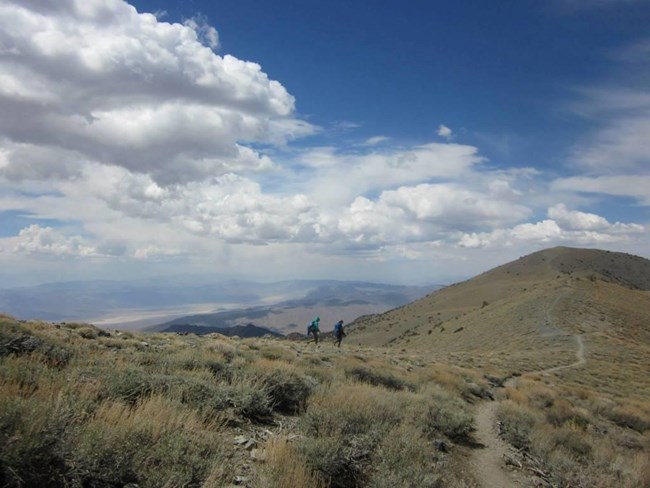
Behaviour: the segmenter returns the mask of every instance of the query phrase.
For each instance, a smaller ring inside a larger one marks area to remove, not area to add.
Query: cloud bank
[[[259,64],[214,52],[219,46],[219,32],[200,17],[181,23],[167,23],[120,0],[63,0],[47,3],[32,0],[8,0],[0,4],[0,196],[0,212],[19,212],[32,220],[12,235],[0,238],[0,260],[7,266],[15,255],[78,259],[161,261],[198,258],[237,268],[286,264],[311,271],[333,265],[350,268],[341,255],[364,260],[422,260],[432,251],[505,247],[521,244],[572,244],[595,245],[636,239],[647,231],[642,224],[610,222],[601,215],[580,210],[580,192],[632,196],[647,206],[649,181],[638,176],[648,162],[642,135],[648,128],[644,112],[639,112],[640,93],[633,93],[626,109],[623,97],[601,92],[596,95],[603,109],[618,114],[572,152],[575,162],[590,173],[549,180],[532,168],[502,169],[492,165],[474,145],[460,143],[450,127],[439,125],[437,135],[445,141],[403,144],[383,135],[331,146],[298,144],[297,140],[324,130],[303,120],[296,111],[295,101],[279,81],[270,79]],[[330,131],[352,133],[358,124],[342,123]]]

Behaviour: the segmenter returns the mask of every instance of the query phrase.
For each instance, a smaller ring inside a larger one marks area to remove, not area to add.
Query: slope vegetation
[[[604,369],[609,361],[627,358],[629,370],[617,372],[633,392],[645,381],[635,377],[641,372],[643,360],[650,351],[650,261],[636,256],[604,251],[560,247],[538,252],[496,268],[467,281],[450,286],[409,304],[382,314],[360,318],[351,326],[350,340],[363,345],[390,345],[418,350],[475,366],[498,368],[507,372],[537,371],[573,361],[575,350],[575,334],[583,334],[590,350],[594,352],[595,367]],[[603,387],[610,385],[612,377],[602,382]]]

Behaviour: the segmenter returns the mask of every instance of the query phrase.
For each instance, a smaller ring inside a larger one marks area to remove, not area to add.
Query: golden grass
[[[111,332],[111,337],[83,338],[84,325],[76,324],[56,328],[44,323],[20,324],[19,331],[40,338],[45,346],[29,354],[0,357],[1,425],[15,424],[35,439],[63,439],[72,447],[64,455],[78,463],[85,475],[114,476],[101,465],[102,456],[124,464],[125,470],[114,473],[116,484],[132,475],[127,467],[163,486],[225,487],[250,462],[250,453],[232,444],[233,437],[243,434],[255,437],[260,430],[274,433],[259,447],[267,460],[252,467],[256,487],[313,486],[320,488],[352,485],[381,487],[420,486],[475,486],[465,467],[471,424],[467,402],[483,401],[476,396],[489,389],[484,372],[504,376],[513,370],[526,371],[575,362],[575,341],[572,336],[546,350],[454,352],[444,358],[408,348],[357,347],[345,343],[341,350],[325,342],[319,348],[307,343],[261,339],[236,340],[214,335],[206,337]],[[588,364],[553,374],[523,374],[513,387],[494,390],[505,399],[499,412],[507,426],[515,428],[515,441],[541,459],[558,484],[579,485],[580,476],[597,486],[644,486],[650,476],[648,467],[650,403],[640,386],[646,382],[640,347],[625,356],[631,363],[631,372],[610,371],[612,362],[625,346],[624,340],[585,334]],[[387,382],[373,385],[354,380],[349,371],[359,368]],[[67,364],[52,362],[50,346],[62,348],[70,354]],[[436,438],[457,443],[450,454],[438,453],[432,443]],[[28,451],[14,450],[10,457],[0,445],[0,463],[29,457]],[[296,410],[278,411],[278,399],[290,400]],[[155,471],[152,465],[169,458],[169,469]],[[14,412],[17,420],[1,422],[6,412]],[[624,383],[601,388],[601,382],[616,380]],[[388,388],[401,384],[409,386],[403,390]],[[635,390],[631,398],[621,393]],[[32,426],[23,427],[33,417]]]
[[[263,464],[257,468],[255,488],[294,488],[298,487],[309,488],[325,488],[326,484],[321,477],[306,465],[297,449],[285,438],[281,437],[267,439],[263,449]]]

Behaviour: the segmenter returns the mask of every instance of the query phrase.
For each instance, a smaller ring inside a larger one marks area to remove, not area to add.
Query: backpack
[[[345,336],[343,325],[342,321],[340,321],[335,324],[334,331],[335,335],[338,336],[340,335]]]

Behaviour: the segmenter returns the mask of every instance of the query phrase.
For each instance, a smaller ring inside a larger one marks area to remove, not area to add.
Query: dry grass
[[[220,487],[229,485],[237,475],[260,487],[476,487],[466,468],[473,426],[471,405],[494,393],[502,402],[498,411],[506,440],[536,459],[556,486],[647,486],[650,479],[650,405],[647,337],[641,326],[645,316],[633,309],[647,305],[647,293],[636,291],[626,311],[632,325],[610,319],[620,297],[613,285],[562,277],[562,283],[517,282],[515,288],[491,289],[488,283],[476,289],[478,303],[460,307],[461,289],[454,290],[445,313],[426,310],[423,302],[383,316],[390,323],[391,348],[362,346],[346,340],[340,350],[327,342],[320,345],[264,339],[237,340],[215,335],[202,337],[165,334],[109,333],[81,323],[57,327],[41,323],[19,324],[9,318],[0,319],[0,486],[115,486],[130,483],[146,486]],[[544,375],[535,371],[576,363],[576,338],[578,332],[584,339],[587,363]],[[514,373],[524,374],[503,389],[491,387],[486,376],[501,382]],[[238,436],[255,441],[256,456],[232,441]],[[508,304],[494,293],[519,296]],[[450,447],[448,454],[435,449],[440,441]],[[597,284],[600,304],[590,294]]]
[[[339,486],[408,486],[413,479],[421,486],[464,486],[462,471],[451,471],[448,466],[461,464],[461,450],[446,454],[436,451],[434,440],[444,439],[451,444],[471,430],[472,419],[460,394],[481,377],[466,370],[429,363],[416,355],[371,348],[351,348],[267,340],[237,340],[214,335],[206,337],[107,332],[80,323],[56,327],[42,323],[19,324],[9,318],[0,323],[0,477],[2,486],[114,486],[135,483],[143,487],[217,487],[229,485],[237,477],[251,480],[258,486],[334,487]],[[232,439],[241,436],[257,441],[259,456],[255,459]],[[25,350],[6,349],[7,344],[25,346]],[[360,367],[364,375],[349,374]],[[65,356],[64,363],[53,360]]]
[[[272,438],[267,441],[264,447],[264,462],[257,470],[255,487],[260,488],[292,488],[296,487],[323,488],[327,485],[318,475],[307,466],[297,449],[285,438]]]

